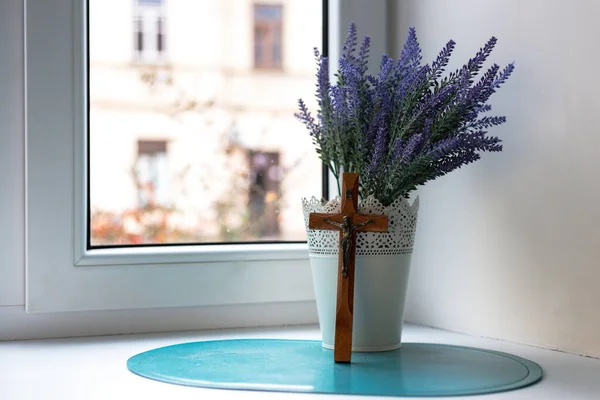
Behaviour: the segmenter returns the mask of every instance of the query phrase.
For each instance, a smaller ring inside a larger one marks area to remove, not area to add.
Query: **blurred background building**
[[[315,109],[314,90],[316,67],[312,48],[322,46],[321,0],[129,0],[90,0],[89,12],[90,122],[90,184],[92,245],[151,243],[280,240],[305,240],[300,199],[304,196],[321,196],[321,166],[307,131],[294,117],[298,98],[304,98],[311,109]]]

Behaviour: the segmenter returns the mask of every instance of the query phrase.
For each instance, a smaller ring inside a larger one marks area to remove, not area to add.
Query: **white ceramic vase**
[[[357,237],[355,272],[353,335],[352,351],[386,351],[400,348],[405,303],[418,209],[418,198],[411,206],[406,199],[399,199],[387,208],[371,197],[359,203],[359,213],[381,215],[387,215],[389,222],[389,233],[358,232]],[[307,228],[310,260],[323,347],[333,349],[334,343],[339,232],[311,230]],[[306,225],[308,222],[308,215],[312,212],[340,212],[339,198],[326,203],[313,199],[309,200],[303,199],[303,205]]]

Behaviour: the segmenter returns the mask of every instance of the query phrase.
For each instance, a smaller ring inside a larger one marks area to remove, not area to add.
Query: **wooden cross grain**
[[[338,263],[337,296],[334,349],[334,361],[344,363],[351,362],[354,291],[356,231],[387,232],[388,228],[388,220],[386,216],[359,214],[357,210],[358,192],[358,173],[343,173],[342,180],[341,212],[336,214],[320,213],[310,213],[309,218],[309,229],[339,230],[340,239]]]

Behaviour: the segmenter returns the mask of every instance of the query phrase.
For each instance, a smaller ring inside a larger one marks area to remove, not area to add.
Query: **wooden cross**
[[[358,192],[358,173],[344,173],[342,179],[341,212],[337,214],[319,213],[310,213],[309,218],[309,229],[339,230],[340,241],[338,263],[337,299],[334,347],[334,362],[350,363],[351,359],[354,292],[356,231],[387,232],[388,226],[387,216],[365,215],[359,214],[357,210]]]

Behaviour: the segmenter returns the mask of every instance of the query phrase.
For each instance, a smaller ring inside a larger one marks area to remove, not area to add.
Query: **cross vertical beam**
[[[357,212],[359,182],[357,173],[344,173],[342,179],[341,212],[336,214],[314,213],[309,214],[309,229],[315,229],[338,230],[340,239],[338,262],[337,297],[334,348],[334,362],[349,363],[351,360],[354,295],[356,231],[386,232],[388,228],[388,216],[364,215]]]

